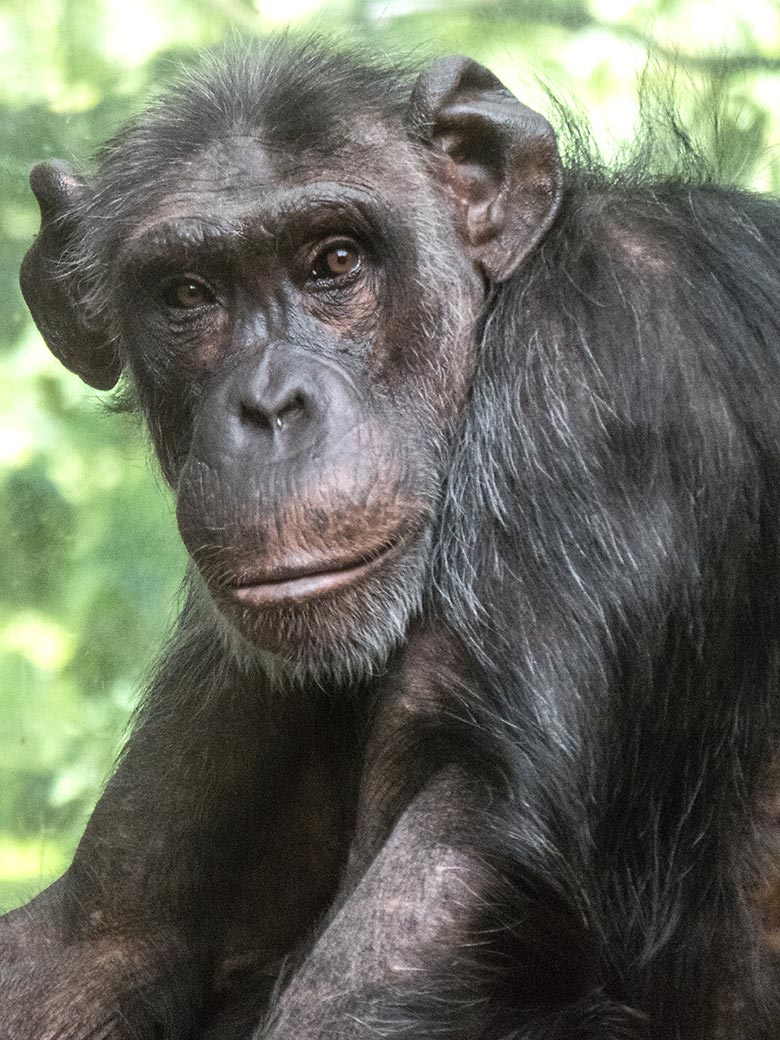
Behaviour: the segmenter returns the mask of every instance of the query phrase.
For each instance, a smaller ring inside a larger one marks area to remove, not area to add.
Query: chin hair
[[[369,679],[382,671],[388,658],[406,635],[411,621],[421,611],[430,557],[432,537],[429,531],[398,560],[331,599],[274,608],[276,641],[282,649],[268,650],[261,645],[262,627],[250,608],[230,617],[222,612],[209,593],[199,572],[191,568],[190,583],[202,617],[207,613],[226,652],[243,672],[262,670],[274,687],[285,689],[314,684],[319,686],[348,685]]]

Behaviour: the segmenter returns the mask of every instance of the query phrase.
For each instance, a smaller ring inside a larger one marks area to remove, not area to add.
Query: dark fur
[[[497,292],[486,325],[471,406],[452,469],[442,528],[439,587],[445,610],[490,675],[488,704],[470,705],[483,735],[501,754],[520,811],[508,850],[517,887],[504,919],[516,923],[512,993],[534,1006],[542,939],[545,986],[562,987],[578,1009],[565,1036],[715,1036],[711,1018],[720,999],[735,1000],[737,1017],[722,1036],[777,1036],[778,980],[754,953],[755,915],[748,898],[763,864],[761,822],[754,814],[778,740],[778,522],[780,498],[778,391],[780,209],[775,202],[721,189],[623,176],[616,186],[573,171],[561,218],[542,247],[513,282]],[[593,1006],[602,1002],[631,1008],[622,1027],[586,1026]],[[545,892],[537,925],[529,925],[522,893]],[[561,944],[545,933],[551,904],[558,907]],[[560,1035],[521,1027],[516,1036]]]
[[[616,174],[581,156],[568,165],[562,210],[543,242],[509,281],[492,287],[486,303],[471,394],[451,439],[422,616],[457,647],[450,670],[430,653],[412,680],[433,692],[434,709],[365,745],[371,713],[393,683],[404,686],[405,646],[391,654],[383,675],[326,683],[328,696],[310,709],[330,735],[331,755],[344,779],[342,844],[318,907],[351,907],[361,871],[353,866],[335,895],[360,806],[355,795],[363,762],[387,756],[392,822],[442,767],[461,767],[482,792],[450,842],[473,862],[479,898],[462,912],[463,932],[427,951],[425,970],[374,988],[356,979],[350,1017],[365,1023],[365,1035],[343,1021],[342,1034],[446,1040],[778,1040],[780,1017],[777,965],[764,943],[757,900],[770,838],[763,806],[779,736],[780,484],[780,205],[679,173],[669,179],[649,169],[647,150]],[[401,112],[410,87],[407,74],[279,45],[260,73],[254,59],[235,61],[145,116],[104,151],[96,198],[82,213],[89,229],[69,258],[94,321],[111,320],[113,250],[123,239],[173,155],[257,120],[256,103],[288,142],[338,138],[339,117],[376,111],[378,119]],[[169,856],[200,858],[203,874],[244,868],[258,816],[282,797],[285,769],[267,786],[260,762],[295,754],[278,735],[299,709],[280,690],[281,710],[252,699],[266,666],[218,625],[196,589],[138,723],[148,749],[165,712],[185,714],[199,689],[203,729],[222,742],[226,776],[214,781],[233,798],[212,850],[171,835]],[[157,898],[185,933],[203,913],[214,929],[235,897],[228,878],[213,906],[194,905],[171,866],[172,888]],[[183,967],[151,1000],[192,1009],[210,985]],[[110,794],[143,783],[145,755],[137,739]],[[264,994],[239,1025],[212,1026],[215,1040],[244,1036],[264,1005]],[[309,1005],[325,1008],[329,992],[314,971]],[[153,430],[159,405],[149,384],[140,393]],[[179,1037],[182,1019],[172,1011],[167,1032],[131,1034]],[[267,1021],[284,1032],[284,995]],[[326,938],[340,918],[331,910],[320,930]],[[17,981],[14,1002],[38,996]],[[94,853],[97,887],[111,887]],[[209,995],[212,1015],[231,1001]],[[175,402],[185,423],[194,401]],[[240,754],[231,734],[247,734]],[[330,973],[349,990],[351,977]]]

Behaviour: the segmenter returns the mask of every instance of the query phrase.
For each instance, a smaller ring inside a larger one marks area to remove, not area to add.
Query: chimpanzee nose
[[[251,456],[260,448],[266,458],[283,459],[310,449],[322,438],[327,408],[322,388],[307,364],[292,364],[295,359],[280,351],[277,358],[241,366],[234,371],[229,381],[226,421],[235,450],[248,452]]]
[[[247,479],[256,480],[257,466],[292,464],[297,472],[323,459],[344,437],[358,426],[358,403],[353,383],[332,367],[282,343],[258,357],[245,357],[225,374],[217,372],[201,406],[200,417],[193,435],[192,454],[213,469],[247,472]]]
[[[275,388],[267,387],[261,392],[250,389],[243,395],[239,403],[239,419],[243,425],[276,435],[288,432],[294,424],[303,422],[311,412],[311,405],[304,390],[296,385]]]

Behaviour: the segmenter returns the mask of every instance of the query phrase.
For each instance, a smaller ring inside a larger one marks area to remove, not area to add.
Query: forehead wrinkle
[[[307,221],[320,216],[343,215],[357,216],[376,228],[377,218],[384,224],[391,207],[390,201],[372,184],[355,182],[347,185],[342,181],[309,181],[303,184],[292,186],[281,192],[275,197],[269,214],[271,227],[287,228],[297,221]]]
[[[204,248],[222,251],[237,247],[250,239],[255,244],[264,241],[273,241],[275,237],[260,221],[251,217],[239,220],[227,220],[223,217],[192,216],[164,219],[139,228],[128,237],[120,248],[117,259],[120,264],[130,264],[136,259],[146,259],[149,255],[192,251]]]
[[[121,263],[154,251],[161,252],[209,247],[224,249],[250,242],[256,246],[264,242],[270,244],[279,240],[292,222],[325,212],[357,212],[364,218],[386,209],[390,204],[373,186],[329,181],[312,181],[269,193],[263,192],[260,198],[245,198],[229,208],[237,210],[236,215],[215,214],[211,216],[196,214],[165,216],[146,221],[128,235],[119,251],[118,258]]]

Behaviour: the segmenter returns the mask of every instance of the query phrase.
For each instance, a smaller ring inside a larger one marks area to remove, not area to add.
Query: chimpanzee
[[[561,162],[552,129],[484,68],[464,58],[439,59],[420,73],[286,38],[208,61],[108,143],[90,180],[53,161],[32,171],[43,224],[21,270],[24,295],[52,351],[92,386],[109,390],[121,377],[147,422],[192,561],[183,613],[148,690],[127,747],[65,876],[0,927],[0,1034],[4,1040],[369,1040],[768,1040],[780,1037],[779,932],[770,892],[780,855],[775,804],[780,691],[780,205],[688,175],[664,178],[640,157],[612,176],[596,162]]]

